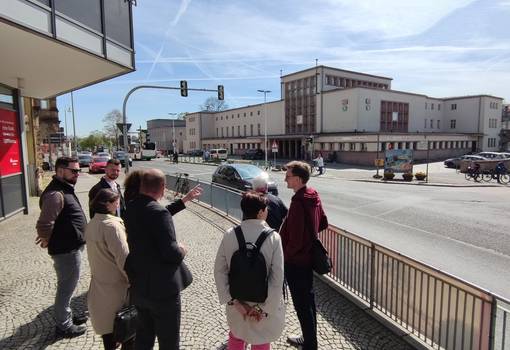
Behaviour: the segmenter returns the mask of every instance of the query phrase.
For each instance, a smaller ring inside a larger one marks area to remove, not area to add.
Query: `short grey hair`
[[[256,177],[252,180],[252,187],[255,191],[263,193],[267,193],[268,185],[268,178],[267,174],[263,174],[265,175],[260,175]]]

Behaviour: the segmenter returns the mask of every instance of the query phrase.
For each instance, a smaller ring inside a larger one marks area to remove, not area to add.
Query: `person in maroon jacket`
[[[285,179],[288,188],[292,189],[295,193],[291,200],[290,208],[280,230],[284,254],[284,262],[285,276],[300,324],[302,332],[301,336],[288,336],[288,342],[305,350],[314,350],[318,348],[315,298],[313,288],[313,276],[311,250],[313,240],[317,233],[328,226],[327,218],[322,207],[318,191],[306,185],[310,177],[310,168],[308,164],[300,161],[294,161],[286,165],[287,169]]]

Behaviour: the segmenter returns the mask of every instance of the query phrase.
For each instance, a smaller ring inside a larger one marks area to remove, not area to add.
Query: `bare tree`
[[[123,119],[122,114],[118,109],[114,109],[108,113],[104,116],[103,121],[104,126],[103,129],[105,137],[109,139],[112,143],[117,144],[118,140],[118,136],[120,135],[120,131],[116,124],[118,123],[122,123]]]
[[[221,111],[225,110],[229,108],[228,104],[223,100],[219,100],[216,98],[211,96],[207,98],[203,104],[199,106],[200,110],[203,111],[207,111],[212,112],[217,111]]]

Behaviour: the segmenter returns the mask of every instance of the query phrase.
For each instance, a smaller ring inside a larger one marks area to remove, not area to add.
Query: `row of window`
[[[436,103],[430,103],[430,110],[434,110],[436,105],[434,104]],[[437,103],[437,110],[440,111],[441,109],[441,104],[439,103]],[[429,106],[428,102],[425,102],[425,109],[426,111],[429,107]]]
[[[197,149],[197,145],[196,141],[190,141],[189,144],[190,149],[195,150],[193,149]]]
[[[497,128],[498,119],[496,118],[489,118],[489,128]]]
[[[430,119],[430,122],[428,119],[424,119],[424,128],[427,129],[429,124],[430,129],[434,129],[434,119]],[[436,120],[436,123],[437,129],[440,129],[440,120]],[[455,125],[455,121],[456,120],[451,120],[454,122],[453,125]],[[450,127],[452,125],[451,123]]]
[[[330,75],[326,75],[326,85],[336,86],[344,88],[361,86],[375,88],[384,89],[388,89],[389,85],[370,81],[368,81],[351,79],[337,76]]]
[[[490,108],[493,109],[498,109],[499,105],[497,102],[490,102]]]
[[[216,137],[220,137],[220,130],[221,132],[221,137],[233,137],[237,136],[239,137],[244,136],[248,136],[247,133],[247,125],[243,125],[243,135],[241,135],[241,126],[237,126],[237,134],[236,136],[234,132],[235,130],[234,126],[231,126],[231,128],[227,127],[216,128]],[[254,125],[250,123],[250,136],[254,136]],[[257,135],[260,136],[261,134],[261,123],[257,124]],[[229,132],[230,129],[230,134]]]
[[[224,115],[226,116],[221,115],[223,116],[220,116],[220,120],[223,120],[224,116],[226,121],[227,120],[229,119],[229,115]],[[257,115],[259,115],[261,114],[260,110],[257,110]],[[253,116],[253,111],[251,111],[249,112],[250,116]],[[237,113],[237,118],[240,118],[240,113]],[[246,117],[247,115],[247,113],[245,111],[243,116]],[[231,119],[234,119],[234,114],[232,114],[231,117]],[[218,116],[216,116],[216,121],[218,121]]]
[[[196,135],[196,129],[194,128],[190,128],[189,131],[189,135]]]
[[[488,143],[488,147],[496,147],[496,138],[489,138],[487,139]]]

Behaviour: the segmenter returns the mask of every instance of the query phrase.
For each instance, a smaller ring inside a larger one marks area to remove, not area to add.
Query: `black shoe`
[[[88,320],[88,316],[86,315],[79,315],[77,316],[73,316],[72,320],[74,325],[80,325],[86,323]]]
[[[298,336],[288,336],[287,338],[287,342],[294,346],[299,347],[304,345],[304,339],[302,335]]]
[[[72,324],[68,329],[64,330],[59,329],[57,326],[56,331],[57,336],[59,336],[65,338],[71,338],[79,336],[85,333],[87,328],[85,325],[76,325]]]

